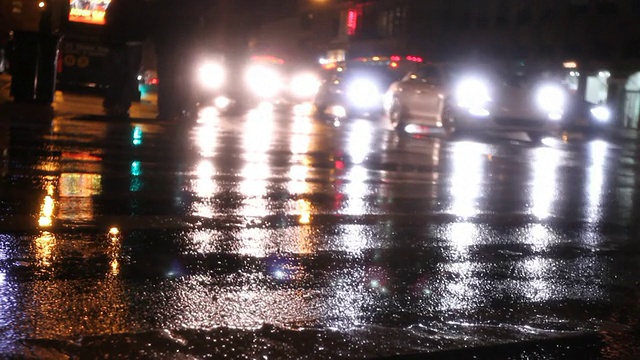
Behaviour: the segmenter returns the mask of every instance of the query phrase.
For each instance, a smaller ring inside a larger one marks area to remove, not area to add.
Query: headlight
[[[222,65],[217,63],[206,63],[199,68],[198,75],[200,83],[204,86],[210,89],[214,89],[218,88],[222,86],[225,80],[225,73],[224,69]]]
[[[611,112],[608,107],[601,105],[599,105],[590,109],[592,117],[601,122],[608,122],[611,118]]]
[[[347,117],[347,113],[345,108],[339,105],[335,105],[330,107],[325,110],[325,113],[339,119],[343,119]]]
[[[245,75],[245,79],[250,90],[257,96],[263,98],[272,98],[278,95],[282,86],[282,80],[279,73],[274,69],[270,67],[262,65],[254,65],[249,67]]]
[[[347,89],[347,98],[350,104],[358,108],[365,109],[373,108],[379,105],[381,105],[382,101],[381,97],[382,95],[376,84],[370,80],[364,79],[360,79],[352,82]]]
[[[556,120],[560,119],[564,111],[565,101],[565,93],[560,86],[552,85],[543,85],[538,91],[536,97],[537,104],[543,111],[547,112],[550,118]]]
[[[320,80],[313,74],[299,74],[292,78],[291,83],[291,91],[293,95],[302,98],[310,98],[316,95],[320,86]]]
[[[458,106],[469,110],[470,113],[477,116],[488,116],[489,112],[487,109],[487,105],[491,100],[489,88],[485,82],[479,79],[470,78],[461,81],[456,89],[456,98]]]
[[[231,105],[232,101],[231,99],[225,96],[219,96],[214,99],[214,104],[217,109],[224,110],[226,109]]]

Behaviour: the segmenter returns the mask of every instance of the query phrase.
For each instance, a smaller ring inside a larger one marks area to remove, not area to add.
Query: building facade
[[[634,0],[465,0],[356,0],[342,2],[342,27],[340,33],[342,42],[354,53],[364,53],[384,50],[420,52],[430,58],[441,59],[452,59],[472,56],[526,58],[551,58],[555,59],[580,58],[602,61],[623,61],[632,58],[640,58],[640,27],[636,25],[640,15],[640,1]]]
[[[330,62],[353,58],[381,55],[416,55],[431,61],[482,59],[542,60],[558,63],[569,62],[577,64],[576,73],[581,72],[579,89],[587,98],[594,91],[605,96],[598,96],[599,102],[609,102],[618,114],[622,126],[637,127],[640,113],[640,28],[637,24],[640,17],[640,0],[380,0],[297,0],[297,14],[266,23],[262,27],[257,42],[266,48]],[[592,91],[585,88],[590,83],[602,83],[602,88]],[[293,0],[280,0],[281,4]],[[606,80],[600,74],[607,74]]]
[[[0,0],[0,44],[6,44],[9,38],[9,34],[11,30],[33,31],[37,31],[42,9],[37,1],[17,0]]]
[[[281,0],[279,4],[273,4],[279,8],[278,16],[269,16],[265,17],[255,38],[256,48],[261,51],[276,54],[286,58],[313,62],[324,56],[332,49],[329,44],[337,38],[340,25],[340,1],[336,0]]]

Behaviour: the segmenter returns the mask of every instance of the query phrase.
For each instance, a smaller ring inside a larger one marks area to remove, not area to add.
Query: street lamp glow
[[[119,228],[115,226],[113,226],[109,229],[108,236],[108,240],[109,238],[111,242],[114,243],[118,242],[120,239],[120,233],[121,233]]]

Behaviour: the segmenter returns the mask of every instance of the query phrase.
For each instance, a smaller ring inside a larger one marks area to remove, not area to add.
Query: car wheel
[[[389,115],[389,120],[392,128],[399,132],[405,132],[406,122],[406,117],[403,110],[401,105],[398,100],[395,100],[390,110]]]
[[[446,136],[452,138],[456,136],[461,134],[461,130],[457,127],[456,120],[451,109],[450,105],[445,105],[443,108],[441,117],[444,131]]]

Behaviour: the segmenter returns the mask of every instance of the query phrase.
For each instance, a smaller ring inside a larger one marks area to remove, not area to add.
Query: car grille
[[[497,118],[493,120],[499,125],[506,126],[516,126],[531,127],[540,126],[546,123],[542,120],[536,119],[529,119],[507,118]]]

